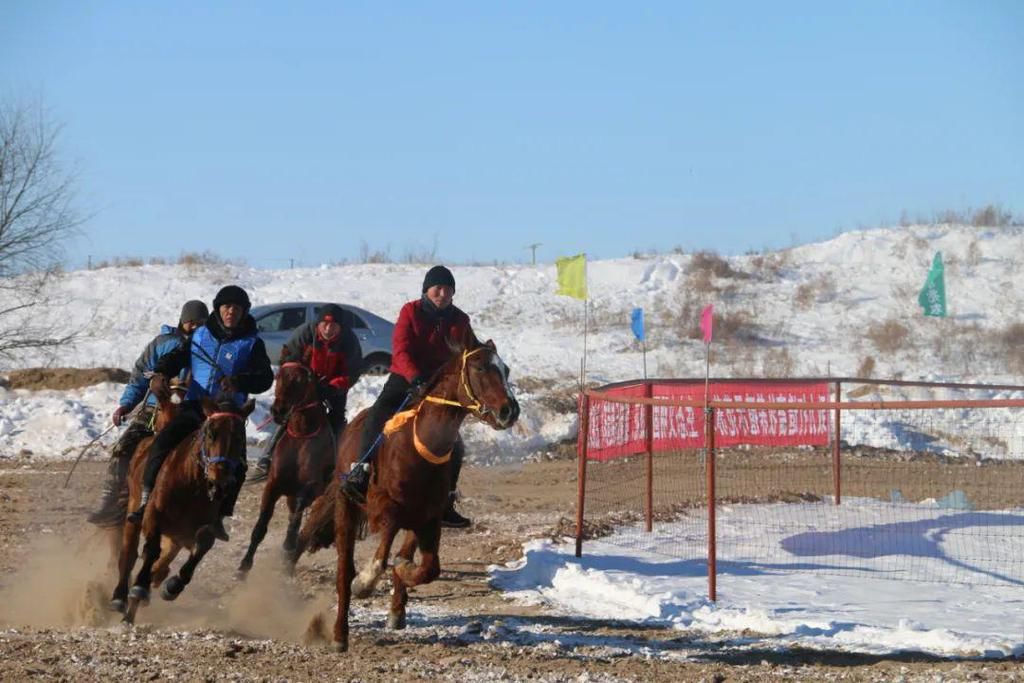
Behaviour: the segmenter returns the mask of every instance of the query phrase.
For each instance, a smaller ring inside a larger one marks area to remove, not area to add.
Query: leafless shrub
[[[750,276],[745,273],[734,270],[726,260],[714,252],[705,250],[694,253],[687,267],[687,273],[692,274],[701,272],[705,272],[715,277],[724,279],[733,278],[745,278]]]
[[[238,265],[242,262],[239,260],[231,260],[221,256],[210,250],[206,250],[202,252],[181,252],[177,260],[177,264],[188,266],[213,266]]]
[[[781,378],[793,376],[795,369],[795,362],[786,347],[780,347],[767,350],[765,354],[762,365],[764,377]]]
[[[867,379],[871,378],[876,366],[876,362],[874,356],[865,356],[862,360],[856,372],[855,376],[862,379]]]
[[[366,264],[373,263],[389,263],[393,262],[390,252],[391,248],[389,244],[384,250],[372,250],[365,240],[360,244],[360,263]]]
[[[968,265],[972,267],[978,266],[982,260],[982,255],[979,243],[977,239],[971,241],[968,247],[965,259]]]
[[[148,260],[150,265],[167,265],[167,260],[162,257],[152,257]]]
[[[768,281],[777,280],[782,274],[784,270],[789,264],[789,251],[779,251],[762,254],[758,254],[752,255],[749,262],[754,275],[764,281]]]
[[[812,280],[798,285],[794,298],[794,302],[799,310],[808,310],[813,303],[825,303],[835,299],[837,289],[834,278],[830,273],[821,273]]]
[[[1005,351],[1009,369],[1016,374],[1024,374],[1024,323],[1014,323],[1007,326],[998,336],[999,343]]]
[[[866,336],[871,340],[877,350],[882,353],[893,353],[903,349],[906,344],[909,333],[909,329],[897,320],[891,318],[883,322],[874,323],[868,328]]]

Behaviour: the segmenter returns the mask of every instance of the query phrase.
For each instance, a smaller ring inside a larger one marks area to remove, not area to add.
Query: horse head
[[[245,466],[243,460],[245,456],[245,420],[255,407],[255,399],[249,399],[240,409],[232,402],[218,402],[205,398],[202,403],[206,418],[200,427],[197,442],[199,463],[207,482],[208,494],[211,500],[229,490],[243,474]]]
[[[508,381],[509,369],[498,354],[495,344],[491,340],[481,343],[468,331],[463,339],[448,343],[453,352],[453,359],[446,368],[452,368],[446,374],[443,370],[441,382],[445,376],[455,378],[447,381],[455,383],[454,391],[457,401],[473,414],[496,430],[507,429],[514,425],[520,415],[520,408]]]
[[[316,376],[308,366],[299,362],[286,362],[281,364],[276,380],[274,401],[271,407],[271,413],[275,421],[279,424],[284,424],[287,420],[290,413],[296,408],[318,402],[317,383]]]
[[[154,431],[158,432],[164,428],[177,414],[188,388],[188,384],[173,377],[169,384],[158,386],[158,391],[153,392],[157,402],[157,408],[154,419]]]

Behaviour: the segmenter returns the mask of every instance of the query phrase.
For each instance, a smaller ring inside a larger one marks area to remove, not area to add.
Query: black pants
[[[157,435],[149,452],[143,476],[144,487],[150,490],[154,488],[159,471],[170,452],[201,426],[205,419],[201,405],[198,401],[189,401],[182,404],[178,414]],[[243,451],[241,455],[241,464],[235,486],[226,492],[221,507],[221,515],[231,516],[241,487],[244,482],[247,468],[246,463],[246,455]]]
[[[361,436],[360,457],[368,452],[382,431],[384,425],[398,410],[408,395],[410,384],[399,374],[391,373],[376,401],[368,411]],[[455,491],[462,465],[465,450],[461,437],[458,437],[453,448],[451,463],[451,491]]]
[[[328,406],[327,420],[334,434],[336,439],[339,439],[347,423],[345,412],[347,403],[347,392],[342,392],[331,389],[327,389],[322,391],[322,397]]]

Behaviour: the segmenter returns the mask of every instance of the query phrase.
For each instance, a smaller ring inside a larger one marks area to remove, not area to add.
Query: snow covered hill
[[[829,241],[782,251],[723,258],[710,254],[657,254],[588,263],[590,301],[586,367],[589,384],[639,378],[643,365],[641,350],[628,325],[631,308],[644,307],[647,324],[647,367],[649,376],[672,377],[702,376],[705,350],[693,333],[701,306],[715,303],[716,331],[712,355],[712,375],[834,375],[1024,384],[1024,298],[1019,271],[1024,259],[1024,229],[924,225],[844,233]],[[83,331],[79,343],[53,352],[25,354],[18,366],[128,367],[162,323],[174,323],[181,303],[193,297],[210,301],[219,287],[234,282],[247,289],[254,304],[299,300],[334,300],[354,304],[393,320],[404,301],[418,296],[425,265],[364,264],[287,270],[260,270],[230,265],[150,265],[69,272],[54,285],[58,305],[39,315],[46,322]],[[480,457],[516,457],[575,435],[575,416],[557,410],[547,396],[568,397],[575,386],[583,353],[584,307],[580,301],[557,295],[554,264],[536,265],[452,266],[457,282],[456,303],[471,315],[479,336],[494,339],[519,386],[525,409],[522,424],[511,434],[488,434],[483,426],[471,427],[471,436],[487,444]],[[53,455],[103,428],[121,387],[104,385],[75,392],[0,391],[0,456],[26,449]],[[916,300],[935,252],[944,253],[948,318],[924,318]],[[349,411],[368,405],[382,380],[367,379],[354,389]]]

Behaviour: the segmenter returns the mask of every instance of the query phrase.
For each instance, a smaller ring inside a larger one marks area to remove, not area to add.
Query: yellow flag
[[[558,289],[556,293],[583,300],[587,300],[586,265],[586,258],[584,253],[571,257],[560,258],[556,260],[557,269]]]

